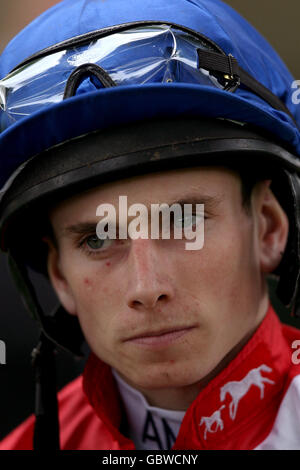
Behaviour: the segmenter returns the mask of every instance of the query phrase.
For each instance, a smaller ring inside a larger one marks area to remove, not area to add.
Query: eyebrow
[[[207,205],[210,207],[214,206],[220,203],[221,202],[221,198],[217,196],[199,195],[195,194],[197,195],[187,195],[178,200],[179,199],[176,199],[167,203],[170,207],[174,204],[178,204],[183,208],[185,204],[192,204],[193,206],[197,204],[202,204]]]
[[[95,232],[96,228],[98,222],[88,221],[84,222],[82,222],[72,225],[66,227],[63,231],[64,234],[70,234],[83,235],[87,233],[91,233]]]
[[[194,207],[198,204],[204,204],[204,206],[209,206],[210,210],[221,202],[221,197],[217,196],[210,196],[206,195],[194,194],[189,195],[187,194],[179,199],[175,199],[168,202],[161,202],[157,203],[153,202],[152,204],[157,204],[161,205],[166,203],[170,207],[174,204],[179,204],[183,210],[185,204],[189,204]],[[93,233],[96,231],[96,227],[99,221],[85,221],[65,227],[63,231],[63,235],[84,235],[89,233]],[[117,227],[119,226],[118,221],[115,226]],[[149,211],[148,204],[146,206]],[[118,213],[117,215],[117,221],[118,219]]]

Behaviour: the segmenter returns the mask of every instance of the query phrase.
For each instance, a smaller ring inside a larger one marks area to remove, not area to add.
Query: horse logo
[[[223,430],[224,426],[223,420],[221,418],[221,410],[226,407],[223,404],[219,409],[214,412],[211,416],[207,417],[202,417],[199,426],[200,426],[205,423],[204,439],[206,440],[207,436],[207,432],[215,433],[218,429]],[[216,425],[214,431],[212,428],[215,423]]]
[[[229,406],[229,413],[232,420],[235,419],[239,402],[247,393],[251,386],[254,385],[258,387],[260,391],[260,399],[263,399],[264,395],[264,391],[265,383],[274,384],[275,382],[266,377],[261,376],[262,371],[266,372],[270,372],[273,370],[271,368],[264,364],[260,366],[249,371],[247,375],[240,381],[233,381],[229,382],[222,387],[220,391],[220,400],[222,403],[225,399],[227,392],[231,395],[232,400]]]

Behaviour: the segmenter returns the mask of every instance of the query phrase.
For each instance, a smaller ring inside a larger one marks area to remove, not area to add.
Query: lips
[[[171,333],[184,330],[184,329],[193,328],[191,327],[183,326],[181,327],[167,328],[163,329],[153,332],[149,332],[141,333],[133,337],[129,338],[129,340],[130,340],[147,337],[153,337],[162,336],[162,335]]]
[[[184,326],[182,327],[170,328],[157,331],[153,332],[144,332],[139,334],[126,340],[126,341],[146,346],[162,346],[167,345],[175,341],[189,332],[195,327],[193,326]]]

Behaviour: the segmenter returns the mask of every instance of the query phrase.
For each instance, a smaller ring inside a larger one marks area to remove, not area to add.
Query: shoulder
[[[270,433],[267,437],[257,448],[257,450],[300,450],[300,329],[283,324],[281,324],[282,332],[290,351],[290,355],[287,373],[285,377],[285,383],[283,389],[282,397],[273,427]]]
[[[296,337],[296,338],[300,339],[300,317],[299,319],[299,327],[295,327],[281,322],[282,329],[284,336],[288,338],[292,338]]]
[[[59,418],[61,433],[60,438],[61,444],[61,448],[66,450],[91,449],[102,449],[109,445],[108,441],[109,437],[103,424],[89,403],[83,391],[82,384],[82,376],[80,376],[67,385],[58,393],[59,413]],[[27,419],[0,442],[0,450],[32,450],[32,445],[35,419],[33,414]]]
[[[298,383],[300,372],[300,320],[299,323],[299,329],[282,323],[282,332],[289,349],[290,353],[290,359],[287,386],[288,387],[293,380],[296,379],[296,383]],[[298,379],[295,378],[298,376]]]
[[[282,332],[289,350],[289,360],[287,370],[286,380],[284,388],[283,402],[286,398],[298,397],[298,406],[300,412],[300,329],[285,324],[281,324]],[[299,421],[299,432],[300,430],[300,419]]]
[[[257,450],[300,450],[300,370],[297,375],[293,376],[289,383],[282,400],[271,432],[267,437],[257,448]]]

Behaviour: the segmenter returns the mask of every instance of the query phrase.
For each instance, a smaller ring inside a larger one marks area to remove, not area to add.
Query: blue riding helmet
[[[167,1],[112,0],[105,2],[90,0],[65,0],[40,16],[13,39],[2,54],[0,62],[0,120],[1,124],[0,155],[5,155],[0,161],[0,188],[17,168],[31,157],[53,146],[84,134],[110,126],[156,117],[188,115],[230,119],[255,125],[277,137],[297,155],[300,151],[299,129],[300,115],[299,105],[293,104],[293,78],[274,50],[245,20],[228,6],[217,0],[179,0]],[[74,89],[72,98],[63,99],[65,83],[75,69],[88,63],[100,66],[105,76],[111,77],[107,82],[92,71],[80,74],[80,87]],[[143,39],[138,39],[134,31],[139,31]],[[157,22],[163,25],[151,28]],[[180,26],[171,29],[172,24]],[[197,49],[201,54],[197,58]],[[237,84],[242,83],[232,92]]]

